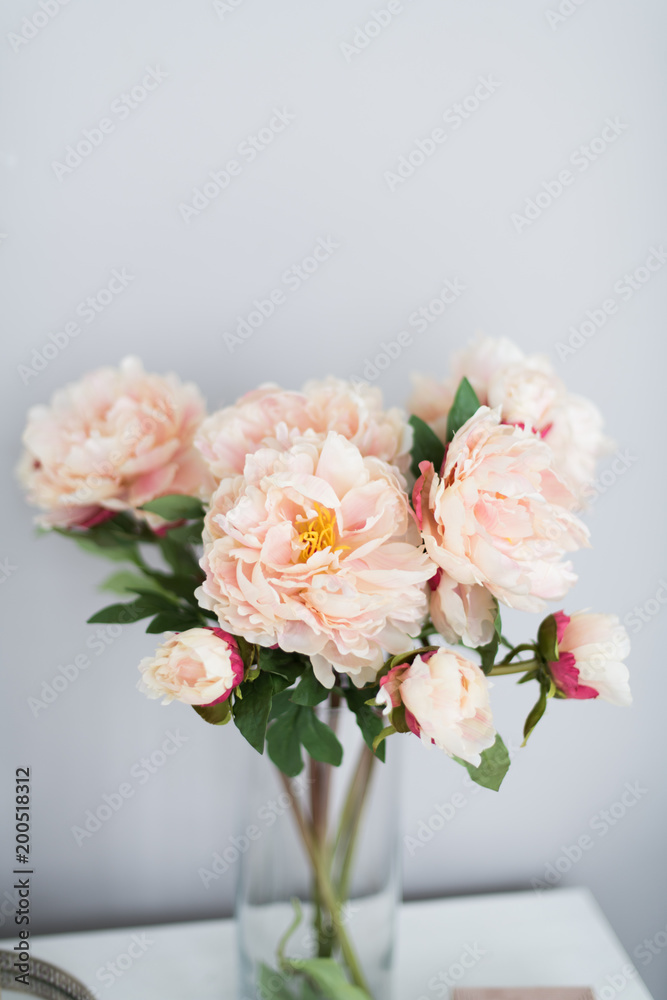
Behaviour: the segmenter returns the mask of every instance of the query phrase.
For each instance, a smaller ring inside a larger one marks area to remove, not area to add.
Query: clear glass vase
[[[345,751],[340,768],[314,761],[304,753],[305,765],[301,774],[291,780],[284,777],[266,756],[254,759],[247,792],[247,824],[245,832],[250,845],[242,857],[236,911],[240,964],[240,1000],[315,1000],[326,995],[304,966],[302,973],[290,964],[296,959],[329,958],[337,962],[349,981],[364,989],[375,1000],[390,1000],[394,929],[400,886],[398,839],[398,740],[388,741],[386,764],[375,758],[362,739],[353,714],[345,708],[326,707],[317,713],[336,731]]]

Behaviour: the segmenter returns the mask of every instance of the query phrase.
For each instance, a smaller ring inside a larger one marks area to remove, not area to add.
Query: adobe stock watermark
[[[522,212],[511,213],[510,220],[516,232],[521,234],[530,227],[577,182],[578,177],[586,173],[595,162],[600,159],[630,126],[617,117],[605,119],[600,134],[573,150],[568,159],[569,166],[559,170],[555,176],[542,182],[540,189],[534,196],[526,199]]]
[[[32,14],[23,18],[20,27],[17,32],[9,32],[6,36],[6,40],[15,53],[19,52],[31,41],[40,34],[43,29],[59,14],[62,8],[68,4],[71,0],[39,0],[37,8]]]
[[[79,139],[66,147],[62,161],[52,160],[51,167],[57,179],[61,181],[81,166],[106,140],[108,136],[115,132],[118,123],[127,120],[168,77],[167,72],[157,67],[148,66],[141,80],[111,102],[109,115],[103,117],[91,128],[84,128]]]
[[[389,0],[383,8],[373,9],[367,21],[356,24],[349,41],[343,41],[339,43],[339,48],[345,60],[349,64],[358,55],[367,49],[375,39],[379,36],[393,23],[396,18],[405,12],[406,8],[404,0]],[[414,0],[407,0],[408,5]]]
[[[137,961],[141,960],[155,943],[146,933],[132,935],[125,950],[119,954],[111,961],[107,962],[96,970],[95,977],[107,990],[113,987]],[[94,988],[93,992],[98,999],[102,995],[99,989]]]
[[[545,11],[545,16],[547,21],[554,31],[562,24],[566,22],[570,17],[578,11],[578,9],[588,0],[562,0],[556,8]]]
[[[18,566],[17,566],[11,562],[9,557],[5,557],[0,560],[0,585],[6,583],[18,570]]]
[[[262,297],[254,299],[252,303],[253,308],[245,314],[238,314],[234,331],[223,331],[223,340],[230,354],[250,339],[273,315],[278,308],[286,303],[290,294],[298,291],[331,257],[340,247],[340,243],[330,235],[323,237],[319,237],[309,254],[283,271],[281,275],[280,284],[271,289]]]
[[[638,977],[637,969],[630,963],[624,963],[615,973],[606,975],[603,981],[596,984],[595,989],[595,994],[598,1000],[614,1000],[614,998],[623,992],[630,982]]]
[[[80,847],[116,815],[128,800],[134,797],[138,788],[144,785],[167,764],[168,760],[173,757],[190,738],[177,731],[168,730],[160,747],[147,756],[134,763],[129,770],[129,776],[132,780],[121,782],[115,791],[102,793],[101,802],[93,809],[86,809],[82,825],[73,825],[70,829],[75,842]]]
[[[232,13],[242,5],[246,0],[213,0],[213,7],[221,21],[229,14]]]
[[[591,483],[583,487],[582,492],[587,508],[591,507],[617,483],[620,478],[624,477],[627,473],[637,462],[638,458],[630,453],[629,449],[619,449],[606,469],[596,475],[596,479]]]
[[[350,380],[355,386],[373,384],[414,342],[414,331],[419,334],[423,333],[458,300],[468,287],[458,278],[445,280],[438,293],[426,303],[420,306],[408,315],[407,326],[411,329],[404,329],[395,334],[393,339],[380,342],[378,353],[364,359],[361,374],[349,375]]]
[[[632,635],[640,632],[646,624],[650,624],[657,615],[661,614],[667,603],[667,581],[660,579],[655,593],[641,604],[636,606],[623,617],[623,624]]]
[[[255,133],[248,134],[239,144],[236,149],[236,156],[229,159],[220,169],[210,171],[203,182],[192,190],[189,202],[183,201],[179,203],[178,210],[185,224],[188,225],[216,200],[222,192],[228,189],[234,178],[239,177],[247,166],[256,160],[259,155],[272,145],[277,136],[284,132],[296,118],[295,114],[284,107],[273,109],[272,115],[266,124]]]
[[[440,998],[449,997],[449,992],[462,982],[468,972],[477,966],[487,953],[486,949],[482,948],[476,941],[465,945],[457,960],[450,964],[447,969],[441,970],[427,981],[428,996],[421,994],[416,1000],[432,1000],[431,995]]]
[[[93,659],[85,652],[79,652],[69,662],[58,666],[54,675],[50,680],[43,681],[40,688],[38,697],[32,696],[27,697],[27,705],[35,718],[60,698],[93,663]],[[122,633],[122,626],[115,624],[97,627],[87,638],[85,645],[96,657],[103,655]]]
[[[214,852],[209,863],[210,867],[201,867],[196,871],[204,888],[209,889],[212,882],[216,881],[229,871],[251,847],[252,843],[260,840],[266,830],[272,828],[279,818],[292,809],[294,796],[283,790],[275,799],[270,799],[257,810],[256,821],[248,825],[240,835],[228,835],[229,844],[220,851]],[[291,787],[296,798],[302,798],[313,780],[302,774],[291,780]]]
[[[654,958],[662,954],[667,948],[667,925],[655,933],[651,938],[646,938],[634,949],[633,953],[634,957],[640,961],[644,967],[652,962]]]
[[[27,385],[32,378],[36,377],[54,360],[83,332],[84,326],[89,326],[120,296],[135,279],[135,275],[128,272],[127,267],[114,268],[106,284],[80,302],[73,311],[77,318],[66,321],[60,328],[49,334],[45,343],[39,348],[32,348],[30,363],[18,365],[17,370],[23,385]]]
[[[384,172],[383,177],[390,191],[394,192],[407,181],[447,142],[451,135],[459,130],[501,87],[501,83],[491,75],[478,77],[478,82],[472,91],[460,101],[447,108],[441,117],[446,127],[436,126],[424,137],[415,140],[413,148],[405,155],[401,155],[393,168]]]
[[[566,361],[575,354],[603,328],[611,317],[617,314],[621,305],[632,300],[667,263],[667,250],[661,245],[651,246],[644,261],[632,271],[625,273],[614,282],[612,288],[614,295],[606,298],[597,306],[592,309],[586,310],[585,319],[578,324],[569,326],[569,336],[566,342],[560,341],[556,343],[555,348],[560,360]]]
[[[530,885],[539,894],[558,885],[565,874],[581,861],[585,854],[593,849],[600,840],[607,836],[648,793],[648,789],[643,786],[638,780],[633,783],[627,783],[619,797],[608,807],[596,813],[587,824],[592,833],[582,833],[573,844],[562,846],[560,855],[556,859],[545,864],[542,878],[531,878]]]

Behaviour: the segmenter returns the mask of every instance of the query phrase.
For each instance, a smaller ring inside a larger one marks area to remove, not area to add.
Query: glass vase
[[[236,914],[240,964],[240,1000],[315,1000],[332,994],[323,991],[314,969],[341,974],[375,1000],[390,1000],[394,929],[400,886],[398,839],[398,739],[386,748],[387,762],[377,759],[365,744],[351,711],[327,706],[317,713],[336,733],[345,751],[340,767],[314,761],[304,753],[304,770],[291,780],[280,773],[266,756],[254,759],[248,783],[245,835],[250,844],[242,857],[237,896]],[[308,959],[330,959],[309,967]],[[331,970],[331,959],[337,963],[341,971]]]

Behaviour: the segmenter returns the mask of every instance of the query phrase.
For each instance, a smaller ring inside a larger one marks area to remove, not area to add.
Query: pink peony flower
[[[437,584],[432,591],[430,599],[430,617],[437,631],[451,644],[456,644],[460,641],[472,648],[487,645],[493,638],[495,629],[496,603],[494,597],[486,587],[476,584],[465,584],[459,583],[446,573],[441,571]]]
[[[47,512],[39,520],[46,526],[90,525],[104,520],[104,511],[116,512],[135,508],[159,496],[171,493],[199,495],[212,487],[207,470],[192,445],[195,431],[205,412],[203,399],[194,384],[184,384],[174,375],[159,376],[145,373],[138,358],[126,358],[117,369],[102,367],[54,394],[50,406],[32,407],[23,436],[25,451],[18,468],[19,479],[27,490],[29,501]]]
[[[611,442],[604,436],[602,416],[592,402],[568,392],[545,356],[525,356],[519,348],[507,339],[480,338],[453,358],[453,376],[440,383],[431,377],[413,376],[415,389],[408,408],[428,423],[444,441],[448,416],[460,378],[467,377],[477,394],[481,404],[502,408],[502,422],[521,425],[539,432],[548,442],[554,453],[556,468],[582,503],[594,478],[597,460],[610,450]]]
[[[374,456],[396,465],[404,472],[409,468],[412,432],[404,413],[398,409],[383,410],[381,391],[377,388],[359,386],[331,377],[323,381],[308,381],[301,392],[284,390],[274,384],[267,384],[243,396],[233,405],[216,412],[205,421],[199,431],[195,443],[217,480],[242,473],[246,456],[263,446],[286,448],[306,431],[325,433],[331,430],[341,434],[357,446],[364,456]]]
[[[557,625],[559,660],[548,664],[554,681],[559,690],[569,698],[582,699],[601,697],[617,706],[629,706],[632,700],[629,684],[629,672],[623,660],[630,654],[630,641],[626,630],[619,622],[617,616],[579,612],[569,617],[562,610],[554,615]]]
[[[364,457],[356,446],[339,434],[318,435],[310,432],[285,451],[263,447],[247,457],[243,476],[222,480],[205,520],[203,568],[207,577],[197,595],[202,606],[214,611],[222,625],[252,642],[309,655],[317,677],[328,688],[335,682],[332,667],[351,676],[357,687],[374,678],[384,659],[383,650],[398,654],[406,648],[406,636],[418,634],[427,607],[425,585],[435,568],[422,550],[400,472],[377,457]]]
[[[163,704],[178,700],[190,705],[202,706],[214,704],[227,700],[235,687],[244,679],[244,665],[235,638],[219,628],[193,628],[181,633],[166,633],[165,640],[158,648],[154,657],[143,658],[139,667],[143,675],[138,684],[139,689],[151,698],[163,697]]]
[[[496,735],[492,718],[487,680],[481,668],[453,651],[443,648],[434,653],[416,656],[411,666],[397,665],[381,680],[377,703],[383,706],[384,714],[390,715],[392,708],[404,705],[407,726],[427,744],[434,743],[451,756],[456,756],[477,767],[481,762],[481,752],[494,744]]]
[[[423,475],[415,486],[416,506],[421,513],[422,530],[427,552],[451,579],[466,586],[481,585],[504,604],[526,611],[543,611],[545,601],[562,597],[576,580],[570,563],[563,561],[564,554],[588,544],[588,530],[571,511],[575,497],[554,472],[552,451],[537,435],[525,429],[501,424],[499,412],[483,407],[458,431],[449,447],[441,476],[429,465],[422,463]]]

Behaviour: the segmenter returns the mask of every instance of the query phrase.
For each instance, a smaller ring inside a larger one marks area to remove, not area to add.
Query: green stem
[[[366,801],[375,759],[375,756],[365,744],[362,749],[355,782],[357,789],[349,827],[344,833],[347,844],[343,857],[338,885],[338,893],[341,900],[347,900],[349,893],[349,885],[351,877],[353,859],[363,811]]]
[[[354,983],[370,996],[370,992],[354,949],[342,923],[339,918],[341,906],[331,881],[326,858],[323,854],[322,847],[315,839],[312,830],[309,826],[294,795],[288,778],[279,770],[280,778],[292,802],[292,810],[305,848],[310,859],[317,882],[321,899],[331,915],[344,959]]]
[[[508,664],[517,655],[522,652],[530,651],[535,652],[535,645],[532,643],[523,643],[511,649],[501,662],[502,665]]]
[[[535,659],[523,661],[513,665],[505,665],[505,660],[499,664],[494,666],[490,672],[489,676],[495,676],[526,672],[533,669],[539,665],[539,661]]]

